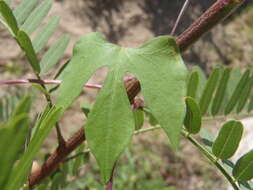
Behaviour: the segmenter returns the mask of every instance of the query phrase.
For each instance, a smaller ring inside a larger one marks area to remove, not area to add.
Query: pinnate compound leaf
[[[193,71],[190,76],[189,79],[187,89],[187,96],[194,98],[196,98],[197,91],[199,83],[199,76],[197,71]]]
[[[40,72],[40,68],[38,60],[32,45],[32,43],[29,37],[25,32],[20,30],[17,35],[17,39],[23,51],[25,52],[30,64],[31,64],[32,68],[36,71],[35,72],[39,73]]]
[[[49,71],[57,62],[63,55],[67,47],[69,40],[70,39],[68,35],[64,35],[50,48],[49,49],[46,53],[42,59],[40,63],[41,67],[41,71],[44,73]]]
[[[253,178],[253,150],[251,150],[251,151],[242,156],[236,163],[234,168],[233,171],[233,176],[234,176],[236,180],[241,181],[247,181]]]
[[[173,147],[177,147],[179,143],[180,132],[185,112],[184,97],[186,93],[186,78],[187,72],[174,39],[165,36],[156,38],[148,42],[139,48],[124,48],[106,42],[100,34],[96,33],[92,33],[82,37],[75,46],[73,58],[61,75],[62,83],[58,91],[57,100],[57,104],[66,109],[80,93],[84,85],[97,69],[105,66],[109,67],[108,76],[97,98],[95,105],[91,111],[85,128],[87,140],[91,150],[95,156],[101,169],[102,178],[104,183],[108,182],[114,165],[120,154],[129,143],[134,132],[135,125],[133,115],[123,82],[123,78],[126,72],[130,72],[139,79],[142,88],[142,92],[147,105],[169,137]]]
[[[225,108],[225,115],[229,114],[234,108],[236,105],[240,97],[242,92],[248,81],[250,73],[250,69],[246,70],[238,83],[234,91]]]
[[[0,0],[0,12],[1,14],[4,18],[6,22],[11,29],[11,30],[15,36],[16,34],[17,36],[18,29],[18,25],[16,19],[13,14],[12,11],[6,2],[2,0]]]
[[[194,99],[190,97],[186,97],[185,102],[186,100],[187,109],[186,116],[184,122],[184,124],[186,128],[189,133],[196,134],[200,131],[201,127],[201,112],[199,106],[195,101]]]
[[[17,22],[19,26],[25,21],[33,9],[36,5],[38,1],[39,0],[22,0],[20,4],[18,6],[14,11],[15,18],[17,19]]]
[[[52,6],[52,0],[44,0],[39,6],[35,8],[31,14],[29,16],[25,22],[21,27],[21,30],[25,31],[28,35],[30,35],[39,27],[43,20],[45,18]]]
[[[213,94],[215,90],[219,77],[221,69],[220,67],[216,67],[213,71],[208,80],[204,90],[201,97],[200,102],[199,101],[200,109],[203,116],[207,111],[211,101],[212,101]]]
[[[29,173],[29,169],[35,156],[45,139],[48,135],[52,128],[59,119],[61,115],[61,108],[57,107],[52,107],[49,111],[47,106],[45,113],[41,114],[43,115],[37,122],[36,131],[26,151],[22,156],[20,160],[14,169],[11,175],[7,184],[6,189],[7,190],[19,189],[26,179]]]
[[[218,158],[223,159],[227,159],[233,156],[236,151],[238,147],[242,136],[243,130],[243,126],[241,122],[233,120],[226,122],[222,127],[220,131],[218,136],[214,142],[212,149],[213,154]]]

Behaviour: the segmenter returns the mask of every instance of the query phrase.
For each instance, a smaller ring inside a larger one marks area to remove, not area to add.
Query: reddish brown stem
[[[29,178],[29,183],[31,188],[34,185],[39,183],[53,171],[58,168],[60,163],[75,149],[85,140],[85,137],[83,128],[82,127],[79,131],[66,142],[64,147],[60,147],[56,149],[56,150],[45,162],[42,166],[42,167],[38,169],[31,174]]]
[[[177,43],[179,46],[181,51],[185,50],[191,45],[195,42],[203,35],[206,33],[216,25],[230,15],[234,9],[244,2],[244,0],[219,0],[215,3],[200,17],[186,30],[176,39]]]
[[[244,0],[219,0],[211,7],[198,19],[184,32],[176,39],[178,45],[181,51],[184,51],[204,34],[225,18],[231,13],[233,9],[240,5]],[[66,157],[68,155],[85,140],[83,127],[79,131],[66,142],[66,146],[61,148],[61,150],[56,150],[48,159],[43,165],[40,169],[35,172],[31,173],[29,179],[29,183],[30,187],[40,183],[43,179],[51,174],[54,170],[58,168],[59,165]],[[129,99],[132,104],[135,96],[140,92],[140,84],[137,79],[133,79],[126,82],[126,86]]]

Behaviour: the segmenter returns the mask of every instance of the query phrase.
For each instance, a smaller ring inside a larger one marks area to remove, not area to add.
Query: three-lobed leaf
[[[109,67],[108,76],[98,96],[95,104],[89,116],[85,130],[88,143],[100,166],[104,184],[108,182],[114,165],[120,154],[129,143],[134,132],[134,119],[123,82],[123,78],[126,72],[130,72],[139,79],[145,101],[153,114],[167,134],[173,147],[177,147],[179,143],[179,138],[185,112],[184,97],[186,93],[186,78],[187,72],[182,60],[177,46],[174,40],[170,37],[165,36],[156,38],[148,42],[139,48],[124,48],[106,42],[100,34],[96,33],[91,33],[81,38],[75,46],[73,58],[61,75],[62,83],[58,91],[57,100],[57,105],[61,105],[66,109],[80,93],[84,85],[95,71],[100,68],[105,66]]]
[[[214,142],[212,149],[213,154],[218,158],[223,159],[227,159],[233,156],[236,151],[238,147],[242,136],[243,130],[243,126],[241,122],[233,120],[226,122],[222,127],[220,131],[218,136]]]

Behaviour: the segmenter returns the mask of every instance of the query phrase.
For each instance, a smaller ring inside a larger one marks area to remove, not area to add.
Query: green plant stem
[[[205,157],[215,165],[226,178],[235,190],[240,190],[235,181],[235,180],[226,170],[217,160],[218,159],[207,150],[196,140],[190,135],[186,135],[189,133],[184,130],[182,130],[181,133],[184,137],[190,141],[199,151],[205,155]]]
[[[184,130],[181,131],[182,136],[183,136],[191,142],[205,157],[215,165],[226,178],[233,187],[235,190],[239,190],[239,188],[236,183],[236,181],[226,170],[219,162],[217,158],[207,150],[206,150],[204,146],[203,146],[186,131]],[[156,130],[162,128],[159,126],[155,126],[157,127],[153,127],[142,129],[140,130],[135,132],[135,135],[139,134]]]
[[[58,122],[57,121],[55,126],[56,130],[57,136],[59,146],[58,148],[64,147],[65,145],[65,140],[61,132],[61,130]],[[44,89],[46,93],[43,93],[47,101],[50,108],[52,108],[53,105],[52,100],[50,95],[50,91],[49,93],[46,87],[43,83],[38,84]],[[41,78],[38,73],[37,75],[36,73],[37,79],[41,81]]]

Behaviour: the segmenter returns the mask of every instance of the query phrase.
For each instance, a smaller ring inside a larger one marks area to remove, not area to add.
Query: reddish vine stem
[[[245,0],[219,0],[212,6],[184,32],[176,39],[178,45],[181,51],[184,51],[204,34],[212,28],[218,23],[224,19],[237,7]],[[85,135],[82,127],[79,131],[66,142],[66,146],[56,150],[45,162],[40,169],[32,173],[29,178],[29,185],[31,189],[35,185],[40,183],[43,179],[51,174],[54,170],[58,168],[60,163],[77,147],[85,140]],[[132,104],[135,97],[141,90],[139,81],[137,79],[133,79],[126,82],[126,87],[129,99]]]

